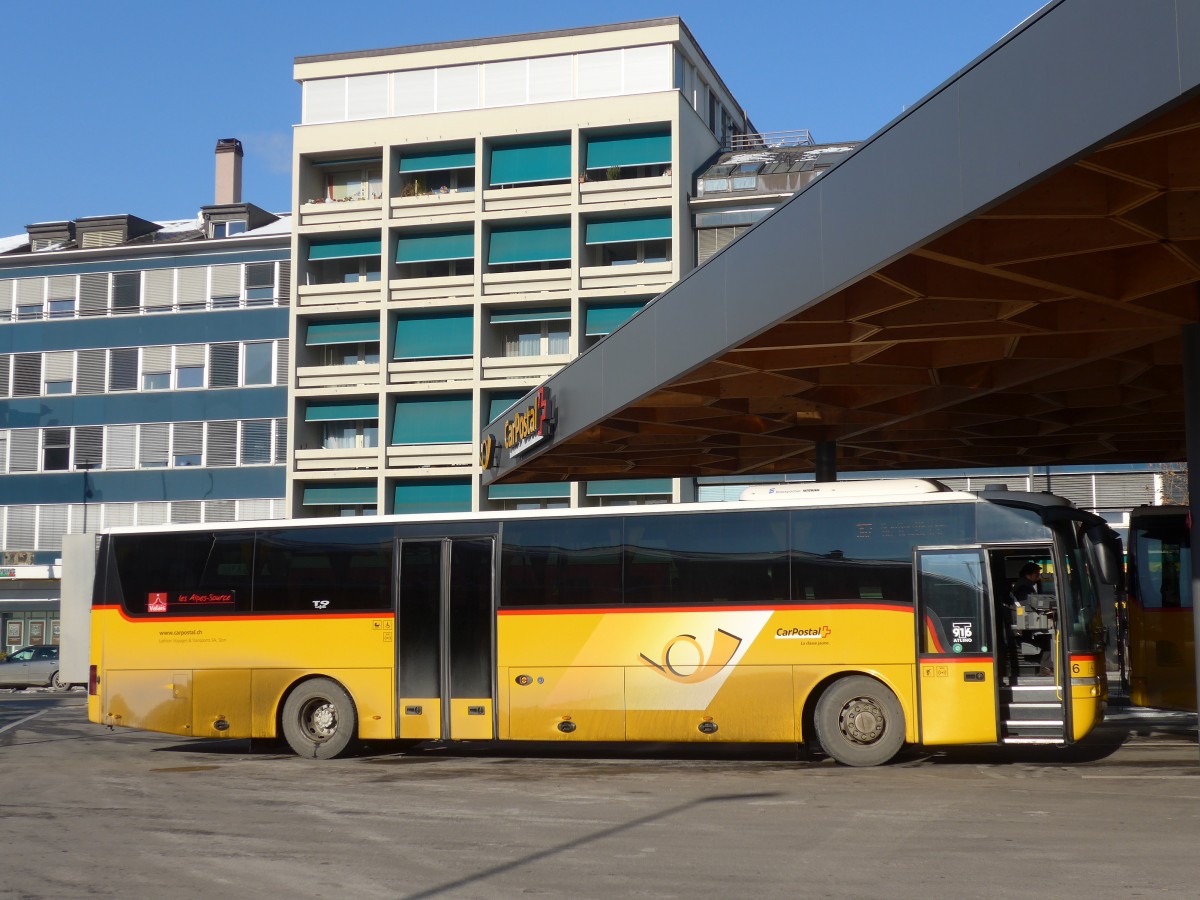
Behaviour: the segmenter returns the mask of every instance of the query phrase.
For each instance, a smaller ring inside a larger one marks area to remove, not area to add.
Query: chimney
[[[235,204],[241,202],[242,163],[243,151],[240,139],[218,139],[215,150],[216,161],[215,174],[215,194],[214,205]]]

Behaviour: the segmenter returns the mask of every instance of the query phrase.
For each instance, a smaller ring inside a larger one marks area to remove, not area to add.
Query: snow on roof
[[[236,238],[253,237],[290,234],[292,229],[291,214],[282,214],[278,220],[267,225],[232,236]]]
[[[4,237],[0,237],[0,253],[5,253],[29,243],[28,234],[22,233],[23,234]]]
[[[156,221],[154,224],[161,225],[160,234],[190,231],[199,230],[203,228],[203,219],[198,215],[192,219]]]

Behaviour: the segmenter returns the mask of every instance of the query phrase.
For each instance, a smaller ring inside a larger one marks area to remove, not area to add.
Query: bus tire
[[[879,681],[865,676],[849,676],[840,679],[828,687],[820,697],[815,710],[814,725],[818,741],[824,751],[836,761],[849,766],[876,766],[888,762],[903,746],[905,735],[904,711],[894,693]]]
[[[347,691],[334,681],[324,678],[316,678],[300,683],[289,695],[283,706],[281,725],[284,737],[294,752],[303,757],[317,759],[332,759],[346,751],[354,737],[357,729],[357,717],[353,703]]]

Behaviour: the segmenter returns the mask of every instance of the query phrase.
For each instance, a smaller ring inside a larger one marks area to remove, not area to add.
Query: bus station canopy
[[[546,382],[558,411],[555,435],[511,460],[503,452],[484,482],[788,473],[813,469],[818,444],[835,442],[840,471],[976,466],[1151,462],[1185,458],[1182,331],[1200,320],[1200,5],[1186,0],[1061,0],[1046,7],[859,147],[857,151]],[[502,420],[487,428],[503,444]]]

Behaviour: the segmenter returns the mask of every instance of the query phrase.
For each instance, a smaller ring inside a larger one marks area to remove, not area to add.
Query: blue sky
[[[291,76],[295,56],[593,25],[679,14],[758,128],[767,131],[808,128],[819,142],[864,139],[997,41],[1042,5],[1038,0],[761,0],[755,4],[693,0],[610,0],[602,5],[534,0],[421,4],[359,0],[352,4],[226,0],[186,3],[175,0],[62,0],[56,3],[23,3],[6,11],[0,34],[0,70],[4,77],[4,128],[0,132],[0,236],[19,234],[28,223],[127,212],[151,219],[187,218],[212,201],[213,148],[218,137],[240,137],[246,149],[243,198],[275,212],[288,208],[291,129],[299,119],[300,91]]]

